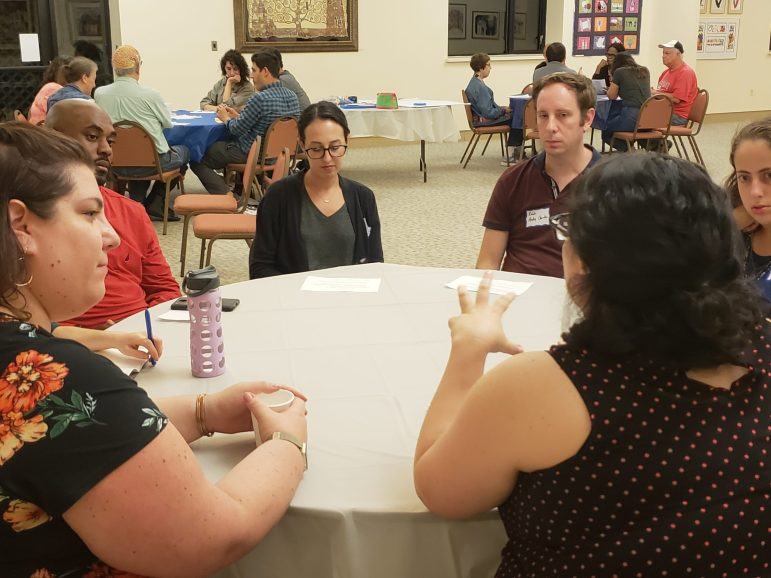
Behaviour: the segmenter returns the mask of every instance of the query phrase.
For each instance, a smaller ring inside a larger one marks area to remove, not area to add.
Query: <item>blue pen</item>
[[[154,342],[153,339],[152,326],[150,314],[148,308],[144,311],[146,326],[146,330],[147,336],[149,340]],[[149,359],[152,365],[155,366],[157,362],[151,355]]]

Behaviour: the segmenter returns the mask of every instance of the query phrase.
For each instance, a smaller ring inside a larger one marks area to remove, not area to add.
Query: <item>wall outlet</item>
[[[211,50],[216,52],[218,49],[218,43],[215,39],[215,41],[211,41]]]

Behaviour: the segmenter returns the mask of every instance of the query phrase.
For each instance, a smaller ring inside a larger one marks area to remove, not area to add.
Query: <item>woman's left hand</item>
[[[151,341],[146,334],[141,332],[133,333],[109,332],[107,333],[113,340],[113,346],[126,356],[146,360],[151,357],[155,360],[159,359],[163,352],[163,343],[161,338],[156,337]]]
[[[453,346],[467,347],[480,350],[485,353],[498,352],[513,354],[521,353],[523,349],[518,345],[508,339],[504,332],[502,324],[502,316],[516,297],[513,293],[503,295],[491,303],[489,297],[493,274],[490,270],[483,274],[477,293],[476,300],[472,299],[467,289],[462,285],[458,290],[461,314],[449,320]]]
[[[205,403],[205,414],[207,428],[212,431],[224,433],[235,433],[253,430],[251,413],[244,399],[244,393],[249,392],[254,394],[265,393],[271,393],[281,389],[287,390],[303,401],[307,401],[306,396],[299,391],[291,387],[263,381],[250,381],[237,383],[219,392],[207,395]]]

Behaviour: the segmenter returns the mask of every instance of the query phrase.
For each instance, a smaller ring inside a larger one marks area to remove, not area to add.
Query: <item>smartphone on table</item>
[[[222,311],[227,312],[232,311],[239,305],[240,301],[239,299],[231,298],[222,298]],[[186,296],[182,296],[173,302],[171,306],[171,310],[187,310],[188,306]]]

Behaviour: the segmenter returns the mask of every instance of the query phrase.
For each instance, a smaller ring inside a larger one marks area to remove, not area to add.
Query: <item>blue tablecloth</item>
[[[224,124],[216,122],[216,113],[195,113],[181,110],[174,112],[172,119],[174,126],[163,131],[169,145],[186,145],[190,151],[190,160],[194,162],[200,162],[208,148],[215,142],[221,140],[227,140],[229,134]],[[175,115],[193,116],[196,118],[174,120]]]
[[[592,128],[600,130],[605,129],[607,120],[611,112],[622,106],[621,100],[615,100],[611,101],[606,95],[597,96],[595,117],[592,123]],[[511,124],[513,129],[523,129],[523,120],[524,110],[527,103],[530,99],[530,95],[518,95],[511,96],[509,105],[512,111]]]

